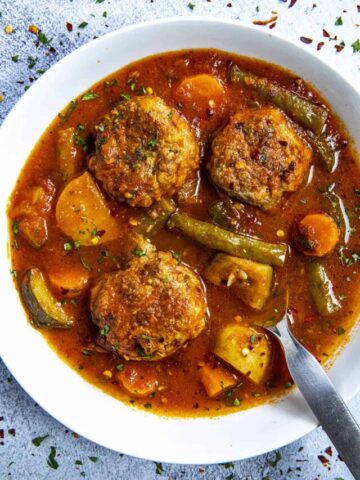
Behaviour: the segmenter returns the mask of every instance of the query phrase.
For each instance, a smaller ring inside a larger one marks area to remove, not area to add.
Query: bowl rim
[[[170,24],[193,24],[197,23],[216,24],[225,27],[229,25],[255,32],[266,37],[274,37],[303,51],[305,55],[314,58],[319,65],[325,65],[332,70],[337,77],[344,82],[354,95],[360,96],[360,87],[356,88],[344,74],[337,71],[328,61],[320,57],[313,51],[279,33],[266,31],[250,23],[229,19],[216,18],[205,16],[198,16],[170,17],[133,24],[108,33],[79,47],[56,63],[35,82],[39,86],[46,84],[49,73],[62,68],[64,64],[78,55],[92,49],[95,45],[99,45],[118,35],[139,31],[146,27],[158,26]],[[56,412],[49,408],[38,391],[33,391],[28,380],[24,381],[18,375],[16,365],[11,356],[6,353],[2,359],[20,385],[43,409],[60,422],[79,432],[82,436],[111,449],[115,448],[111,445],[104,441],[100,441],[88,432],[82,434],[82,429],[68,420],[63,412]],[[161,452],[155,457],[139,451],[128,450],[124,447],[120,452],[150,460],[157,460],[169,463],[183,463],[192,464],[207,463],[207,464],[224,462],[239,459],[243,459],[267,453],[270,448],[264,448],[250,455],[241,456],[241,452],[229,453],[228,457],[217,458],[213,460],[208,458],[204,461],[204,456],[197,459],[188,459],[184,456],[175,455],[173,460],[167,456],[162,456]],[[6,118],[0,128],[0,142],[3,138],[4,134],[13,118],[17,116],[18,111],[31,93],[30,88],[18,101]],[[280,448],[300,438],[303,434],[292,433],[286,441],[274,438],[274,442],[271,448],[272,450]],[[360,381],[345,398],[347,402],[360,391]],[[316,428],[317,424],[313,418],[307,427],[305,434]],[[219,419],[232,417],[234,413],[225,417],[207,418],[201,418],[209,422],[215,422]],[[299,395],[295,393],[288,396],[297,400]],[[3,344],[0,337],[0,346]],[[191,418],[184,421],[195,420]],[[1,348],[1,353],[6,349]],[[208,43],[211,44],[211,38]]]

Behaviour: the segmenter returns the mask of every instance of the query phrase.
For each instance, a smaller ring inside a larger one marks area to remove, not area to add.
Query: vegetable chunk
[[[79,264],[69,266],[64,264],[58,266],[57,270],[52,270],[50,265],[48,276],[51,284],[60,294],[65,296],[69,298],[72,298],[80,295],[88,285],[89,277],[89,272],[85,271],[83,267]]]
[[[272,359],[272,354],[271,345],[266,335],[258,330],[235,323],[223,327],[218,333],[214,351],[215,355],[229,364],[242,374],[258,385],[262,383],[266,378]]]
[[[80,161],[78,151],[74,141],[75,128],[71,127],[66,129],[58,131],[57,147],[58,155],[58,159],[61,176],[63,180],[67,180],[74,176],[77,172],[80,166]]]
[[[305,255],[321,257],[326,255],[334,249],[339,240],[340,234],[339,230],[333,218],[326,214],[309,214],[302,219],[295,227],[293,236],[295,244],[298,250]]]
[[[73,319],[65,312],[60,303],[53,296],[48,287],[41,271],[36,268],[31,268],[25,274],[21,286],[21,292],[24,302],[32,317],[32,320],[36,326],[40,327],[55,328],[70,328],[73,324]]]
[[[201,106],[209,107],[209,103],[214,106],[221,105],[225,100],[225,91],[223,86],[219,80],[215,76],[206,74],[199,74],[186,77],[181,81],[176,90],[176,96],[185,102],[187,102],[191,105],[195,103]]]
[[[156,391],[158,386],[158,380],[156,374],[146,365],[144,369],[141,365],[132,366],[127,365],[116,374],[116,378],[126,392],[132,396],[140,398],[146,397]]]
[[[39,248],[46,243],[48,236],[47,220],[50,213],[52,202],[55,192],[55,188],[50,179],[48,179],[39,185],[31,188],[27,191],[24,199],[13,211],[13,215],[18,229],[21,235],[35,248]]]
[[[330,315],[338,311],[341,307],[339,302],[334,293],[332,282],[328,276],[324,267],[320,261],[312,261],[307,264],[306,270],[311,289],[311,293],[317,310],[320,315]]]
[[[61,193],[56,206],[56,218],[59,228],[67,235],[75,241],[80,241],[82,246],[89,246],[101,244],[118,238],[121,234],[120,226],[112,216],[103,196],[89,173],[85,173],[69,182]]]
[[[220,396],[230,389],[236,386],[237,382],[236,378],[225,368],[218,363],[214,365],[210,364],[206,364],[200,368],[199,372],[199,376],[200,380],[204,387],[207,393],[210,398],[216,398]]]
[[[243,234],[236,234],[223,229],[216,226],[176,212],[171,217],[168,223],[169,228],[175,227],[184,234],[204,245],[210,248],[228,253],[235,256],[278,266],[283,266],[287,251],[287,246],[283,244],[271,244]]]
[[[253,308],[258,310],[262,309],[264,305],[270,296],[271,291],[273,270],[271,266],[223,254],[218,254],[205,272],[205,276],[208,280],[216,285],[223,285],[232,289],[235,295],[239,297],[243,302]]]

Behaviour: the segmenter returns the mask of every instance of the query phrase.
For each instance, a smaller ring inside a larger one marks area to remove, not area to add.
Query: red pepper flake
[[[328,38],[330,37],[330,34],[326,31],[328,30],[323,29],[323,37]]]
[[[290,8],[294,6],[296,4],[297,0],[291,0],[288,8]]]
[[[320,51],[322,47],[323,47],[325,43],[323,42],[319,42],[317,45],[317,50]]]
[[[325,451],[326,454],[331,457],[333,453],[332,451],[332,447],[330,446],[326,448]]]
[[[14,428],[12,428],[8,429],[9,436],[10,435],[15,436],[16,434],[16,432]]]
[[[79,435],[75,432],[72,433],[72,434],[75,439],[78,439],[79,437]]]
[[[66,22],[66,27],[68,31],[68,32],[72,32],[73,30],[73,24],[69,22]]]
[[[205,472],[205,468],[201,467],[199,467],[198,470],[199,473],[204,473]]]
[[[360,5],[357,5],[357,10],[360,14]]]
[[[275,15],[270,18],[271,19],[265,20],[254,20],[252,23],[256,25],[264,26],[275,22],[277,21],[278,17],[279,16]]]
[[[313,39],[307,37],[301,36],[300,39],[303,43],[307,44],[311,44],[313,41]]]
[[[0,429],[0,439],[3,439],[4,437],[4,430],[2,429]]]
[[[269,29],[273,29],[276,25],[276,22],[273,23],[269,25]]]
[[[232,7],[232,3],[229,2],[227,5],[227,7],[231,8]]]
[[[319,455],[318,458],[320,461],[324,466],[328,465],[329,461],[324,455]]]
[[[344,43],[340,44],[337,44],[333,47],[335,48],[337,53],[341,52],[344,49],[345,45]]]

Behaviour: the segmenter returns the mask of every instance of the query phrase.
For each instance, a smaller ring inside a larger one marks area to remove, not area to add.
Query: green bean
[[[160,231],[164,227],[170,216],[176,209],[175,205],[173,201],[168,199],[162,198],[159,202],[148,209],[145,212],[136,228],[136,232],[146,237],[150,237],[154,235]]]
[[[332,283],[327,274],[323,264],[319,261],[310,261],[306,267],[307,276],[310,284],[312,296],[317,310],[320,315],[329,315],[334,313],[339,310],[341,306],[334,293]]]
[[[282,109],[296,121],[305,127],[310,129],[318,135],[322,132],[326,122],[327,116],[327,111],[323,108],[310,102],[296,94],[277,84],[272,82],[267,79],[242,70],[237,65],[233,65],[230,71],[230,78],[233,83],[241,83],[254,89],[266,99],[273,103]]]
[[[234,230],[234,224],[236,224],[236,220],[229,210],[229,206],[223,201],[221,200],[212,204],[209,208],[209,214],[211,218],[215,224],[228,230]]]
[[[204,245],[215,250],[219,250],[238,257],[245,258],[262,263],[280,266],[284,265],[287,250],[287,246],[283,244],[270,244],[246,235],[233,233],[211,224],[201,221],[180,213],[174,213],[167,224],[171,228],[176,228],[186,235]]]
[[[336,151],[328,141],[325,136],[321,135],[322,136],[317,136],[313,138],[311,137],[310,141],[317,155],[320,162],[327,171],[331,173],[335,170],[338,162],[338,155]]]

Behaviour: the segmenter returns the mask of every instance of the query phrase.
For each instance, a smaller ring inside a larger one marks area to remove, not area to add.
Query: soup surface
[[[193,50],[162,54],[140,60],[108,76],[72,102],[51,124],[35,147],[19,177],[8,207],[13,276],[30,318],[56,352],[84,378],[119,399],[156,413],[185,416],[227,414],[271,400],[289,390],[293,384],[278,343],[261,327],[275,325],[289,308],[294,335],[324,364],[345,341],[355,319],[359,286],[359,246],[358,237],[360,202],[359,171],[349,137],[333,111],[312,87],[291,73],[265,62],[212,50]]]

